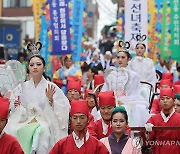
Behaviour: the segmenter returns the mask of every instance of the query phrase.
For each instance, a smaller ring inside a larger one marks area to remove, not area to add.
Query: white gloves
[[[152,128],[154,125],[150,123],[146,123],[148,124],[145,124],[145,128],[147,132],[151,132],[152,130]]]
[[[65,85],[67,84],[67,80],[63,79],[65,80],[62,80],[62,84]]]

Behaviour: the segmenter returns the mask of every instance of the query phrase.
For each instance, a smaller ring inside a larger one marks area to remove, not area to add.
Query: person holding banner
[[[43,57],[39,53],[39,49],[36,45],[31,44],[27,46],[30,51],[31,55],[29,58],[28,65],[29,72],[31,76],[31,79],[19,85],[13,90],[13,94],[10,99],[11,99],[13,104],[14,108],[11,108],[11,114],[6,129],[12,135],[16,136],[22,147],[25,153],[47,154],[54,144],[60,139],[68,135],[68,123],[70,106],[68,100],[62,91],[58,86],[51,82],[47,80],[43,77],[43,73],[45,69],[45,61]]]
[[[61,88],[63,91],[65,95],[66,93],[67,83],[69,80],[76,81],[80,80],[81,81],[82,76],[82,72],[79,65],[75,65],[72,60],[72,56],[70,55],[66,55],[64,59],[64,63],[62,67],[56,71],[53,75],[53,82],[57,84],[57,86]]]

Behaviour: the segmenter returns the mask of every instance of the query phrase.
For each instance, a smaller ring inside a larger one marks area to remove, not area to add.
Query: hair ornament
[[[115,112],[126,112],[126,110],[124,106],[118,106],[120,107],[115,107],[112,112],[114,113]]]
[[[143,43],[143,41],[145,41],[147,37],[146,35],[142,35],[141,37],[141,35],[137,35],[136,38],[136,39],[139,43]]]
[[[35,44],[31,43],[30,42],[27,46],[27,50],[30,52],[30,57],[36,55],[40,55],[40,51],[42,47],[42,46],[41,42],[36,42]]]
[[[130,47],[130,43],[127,41],[125,42],[121,40],[119,42],[119,46],[123,52],[124,51],[127,52]]]

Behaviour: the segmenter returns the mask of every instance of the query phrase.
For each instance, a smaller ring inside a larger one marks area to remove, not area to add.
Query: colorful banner
[[[164,0],[163,2],[163,6],[162,21],[162,29],[161,40],[161,44],[160,53],[161,57],[167,61],[168,61],[171,54],[170,49],[170,45],[169,47],[170,43],[170,38],[168,38],[168,32],[169,34],[168,29],[169,31],[168,27],[169,21],[168,22],[169,18],[169,15],[168,15],[170,12],[170,7],[167,6],[169,5],[168,2],[169,4],[168,0]]]
[[[41,10],[43,3],[47,0],[32,0],[33,7],[33,11],[35,24],[35,40],[36,42],[39,41],[40,26],[41,22],[40,24],[40,17],[42,13],[42,8]]]
[[[141,35],[147,35],[147,0],[126,0],[125,3],[125,41],[130,41],[133,49],[135,46],[137,42],[136,37],[138,34]],[[147,46],[147,40],[146,40],[144,42]]]
[[[50,17],[51,21],[52,39],[52,50],[51,54],[54,55],[58,55],[71,54],[72,52],[70,44],[70,28],[69,19],[68,2],[70,0],[48,0],[48,2],[50,6]]]
[[[162,8],[163,4],[163,0],[155,0],[155,5],[157,13],[157,20],[155,26],[156,41],[156,47],[157,47],[155,52],[156,52],[157,57],[161,56],[160,55],[160,51],[161,39],[162,25],[162,11],[163,13],[162,9],[163,10]],[[154,59],[154,60],[158,61],[155,59]]]
[[[148,51],[148,57],[152,58],[154,61],[155,63],[157,58],[156,52],[158,52],[158,49],[156,45],[157,41],[156,30],[157,14],[157,8],[155,6],[155,1],[153,0],[149,1],[148,2],[148,48],[149,46]]]
[[[83,24],[83,14],[85,6],[85,4],[86,4],[84,0],[74,0],[73,3],[73,8],[72,25],[72,39],[73,49],[72,47],[73,52],[72,57],[73,57],[73,61],[75,62],[79,62],[80,60],[82,49],[82,37],[84,29]]]
[[[170,46],[172,53],[172,59],[177,60],[180,64],[180,17],[179,13],[180,9],[180,5],[179,0],[172,0],[170,4],[171,8],[171,46]]]
[[[41,30],[39,36],[41,44],[42,42],[42,47],[40,51],[41,56],[45,59],[46,65],[46,74],[50,76],[51,78],[52,76],[52,71],[51,58],[50,53],[51,51],[49,47],[49,43],[51,42],[50,37],[51,39],[50,32],[51,30],[49,28],[51,24],[50,21],[49,8],[49,4],[47,3],[42,7],[43,13],[44,14],[42,14],[40,19],[41,23]]]
[[[121,13],[118,17],[116,27],[117,25],[117,32],[118,30],[117,35],[120,39],[124,40],[124,32],[125,34],[124,30],[125,31],[124,27],[125,21],[124,17],[124,13]]]

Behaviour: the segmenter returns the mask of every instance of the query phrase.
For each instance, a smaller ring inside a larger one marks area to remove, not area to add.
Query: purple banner
[[[51,21],[52,39],[52,50],[51,54],[54,55],[58,55],[71,54],[72,52],[70,44],[70,30],[69,17],[68,4],[69,0],[48,0],[48,2],[50,6],[50,17]]]

